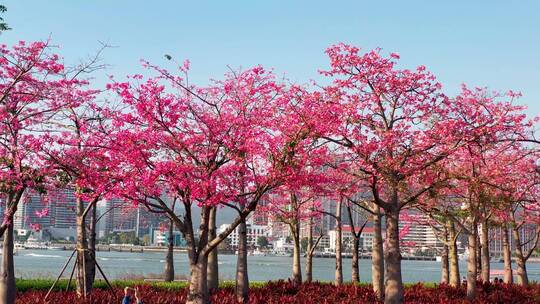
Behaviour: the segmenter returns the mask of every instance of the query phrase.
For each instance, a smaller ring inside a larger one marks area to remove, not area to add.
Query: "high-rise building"
[[[107,200],[105,206],[105,234],[107,234],[118,231],[135,231],[137,216],[137,208],[130,203],[118,198],[112,198],[114,199]]]
[[[438,239],[434,229],[441,225],[433,223],[433,227],[429,223],[429,218],[423,214],[411,214],[400,219],[399,227],[402,234],[400,241],[404,247],[423,249],[434,249],[443,247],[443,243]]]
[[[53,194],[46,197],[50,202],[51,209],[49,211],[49,215],[51,218],[51,226],[58,228],[76,228],[76,203],[77,203],[74,189],[69,188],[65,189],[56,190]]]
[[[252,248],[257,246],[257,241],[259,237],[269,237],[269,231],[267,225],[260,225],[254,224],[253,217],[249,217],[246,222],[246,227],[247,241],[248,247],[252,247]],[[229,240],[229,245],[233,248],[237,248],[239,244],[239,227],[235,227],[237,228],[226,238]],[[231,225],[227,224],[223,224],[218,228],[218,233],[222,233]]]
[[[25,229],[29,228],[29,226],[33,221],[32,215],[40,204],[41,199],[40,196],[32,193],[27,193],[23,196],[21,204],[19,204],[16,212],[15,213],[13,221],[14,229]]]
[[[503,256],[503,237],[504,229],[501,227],[490,227],[489,234],[489,246],[490,254],[496,256]],[[519,232],[523,251],[529,251],[535,244],[534,240],[536,233],[536,224],[525,224],[519,228]],[[508,234],[509,238],[508,239],[511,252],[512,251],[516,243],[511,230],[509,228]]]
[[[30,229],[36,225],[42,228],[47,228],[51,227],[58,228],[73,228],[76,226],[75,209],[76,201],[74,191],[70,189],[63,189],[59,190],[53,190],[46,194],[40,194],[35,192],[29,191],[25,194],[15,214],[14,221],[14,229]]]
[[[151,234],[152,229],[158,227],[163,220],[166,219],[164,216],[148,211],[146,207],[142,205],[134,205],[130,202],[125,201],[117,198],[109,199],[105,204],[105,208],[102,211],[104,215],[105,226],[104,230],[104,234],[109,234],[115,232],[121,232],[134,231],[139,238],[147,234]]]

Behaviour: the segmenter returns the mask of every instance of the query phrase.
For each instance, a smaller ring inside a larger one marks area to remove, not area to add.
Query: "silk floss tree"
[[[476,282],[478,270],[478,265],[482,266],[484,281],[489,279],[488,225],[495,206],[494,202],[493,187],[489,186],[494,179],[501,179],[501,174],[499,170],[495,170],[499,164],[496,158],[502,156],[500,152],[512,147],[514,137],[522,137],[532,125],[523,113],[524,107],[513,105],[514,99],[520,96],[512,91],[503,94],[489,91],[484,88],[469,88],[463,85],[461,93],[452,100],[453,116],[457,124],[461,125],[465,135],[462,146],[447,160],[445,165],[453,178],[452,186],[455,191],[452,195],[459,204],[458,217],[453,217],[454,221],[468,237],[469,255],[467,277],[467,297],[471,300],[476,297]],[[476,254],[479,247],[477,243],[479,227],[481,222],[480,239],[483,246],[482,263],[477,265]]]
[[[260,67],[227,74],[223,80],[215,82],[206,87],[198,87],[188,84],[186,76],[176,76],[161,68],[146,64],[159,75],[142,82],[142,76],[135,76],[132,82],[112,83],[109,88],[115,91],[128,109],[116,113],[115,125],[116,131],[111,134],[117,144],[110,152],[114,162],[119,168],[117,193],[145,206],[152,211],[165,213],[170,216],[187,241],[191,275],[187,303],[208,303],[207,272],[208,255],[238,226],[245,222],[246,217],[253,212],[261,199],[294,171],[293,152],[309,138],[307,131],[295,129],[288,133],[284,107],[293,96],[286,90],[284,85],[276,82],[273,75]],[[229,227],[214,239],[209,241],[209,223],[211,210],[218,206],[235,207],[239,212]],[[183,209],[182,216],[167,203],[166,198],[175,198]],[[195,205],[199,207],[201,225],[196,229],[193,225],[193,213]],[[246,277],[237,289],[239,298],[247,298]],[[188,67],[186,63],[180,69],[186,73]]]
[[[341,147],[342,158],[352,160],[360,172],[366,175],[374,204],[384,212],[386,223],[386,277],[384,297],[385,303],[403,303],[403,285],[401,273],[401,258],[399,240],[399,217],[401,210],[434,187],[438,181],[433,175],[427,174],[427,169],[447,157],[459,144],[459,130],[453,119],[449,119],[449,99],[440,91],[441,85],[436,81],[434,76],[421,66],[414,70],[396,69],[398,54],[392,54],[388,57],[381,56],[379,49],[361,55],[358,48],[344,44],[340,44],[326,49],[330,60],[330,70],[321,72],[333,81],[331,85],[325,87],[326,102],[323,102],[329,122],[338,122],[328,129],[324,138],[329,142]],[[373,282],[376,293],[382,298],[382,288],[380,282]]]
[[[106,154],[107,148],[110,144],[106,135],[109,127],[104,115],[108,111],[89,100],[74,107],[66,107],[59,115],[60,119],[56,128],[46,133],[46,140],[41,150],[48,166],[57,177],[58,182],[57,189],[74,189],[76,202],[77,246],[77,255],[76,259],[77,271],[76,281],[78,294],[85,297],[91,291],[96,272],[96,252],[97,202],[107,195],[115,180],[110,173],[114,171]],[[61,197],[56,199],[62,201]]]
[[[0,192],[5,205],[4,219],[0,229],[3,236],[2,272],[0,282],[0,303],[15,303],[15,285],[13,253],[13,218],[24,192],[30,189],[45,192],[50,185],[48,168],[38,153],[44,141],[44,131],[55,128],[59,112],[68,107],[75,107],[95,93],[86,89],[87,82],[68,75],[58,55],[52,53],[47,42],[37,42],[29,43],[21,42],[10,49],[4,45],[0,46],[0,181],[1,179]]]
[[[527,286],[529,282],[526,264],[540,241],[540,211],[538,198],[540,181],[538,174],[538,151],[518,144],[513,144],[512,147],[505,147],[496,158],[496,168],[492,169],[499,177],[492,180],[489,185],[493,190],[496,201],[494,213],[496,218],[495,225],[499,226],[502,235],[503,243],[504,278],[505,283],[513,283],[513,278],[515,273],[518,285]],[[513,241],[516,270],[514,274],[512,267],[512,249],[510,245],[510,235]]]

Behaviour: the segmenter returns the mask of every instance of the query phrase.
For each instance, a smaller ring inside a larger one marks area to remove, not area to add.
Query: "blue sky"
[[[117,47],[106,50],[103,56],[105,62],[112,65],[106,73],[117,77],[140,72],[139,59],[144,58],[161,65],[168,66],[163,54],[170,54],[179,61],[189,57],[192,64],[191,80],[204,84],[209,77],[220,77],[229,65],[233,67],[247,67],[257,64],[272,68],[294,81],[302,83],[318,77],[316,71],[328,65],[323,50],[335,42],[351,43],[365,49],[380,47],[386,52],[400,53],[402,65],[410,68],[425,64],[443,84],[447,93],[457,93],[462,82],[474,86],[484,86],[503,91],[510,89],[522,92],[524,96],[519,102],[528,106],[530,115],[540,115],[540,1],[263,1],[129,1],[125,0],[63,1],[29,1],[13,0],[1,2],[9,9],[4,17],[13,30],[0,35],[0,43],[11,44],[19,40],[43,40],[51,36],[54,43],[61,46],[60,52],[69,64],[94,53],[101,40]],[[102,86],[106,81],[105,75],[96,74],[96,83]]]

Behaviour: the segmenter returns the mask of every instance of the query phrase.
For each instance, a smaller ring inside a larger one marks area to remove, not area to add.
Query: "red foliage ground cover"
[[[289,303],[307,304],[312,303],[322,304],[353,303],[377,303],[369,286],[362,286],[346,285],[338,287],[328,284],[315,283],[296,286],[289,282],[271,282],[264,287],[251,289],[250,303],[284,304]],[[116,289],[113,294],[110,290],[95,289],[92,293],[91,297],[86,300],[78,300],[74,291],[60,291],[51,293],[47,301],[43,300],[47,291],[28,291],[18,294],[16,303],[25,304],[36,303],[75,304],[112,304],[121,302],[122,289]],[[478,298],[474,303],[502,303],[506,304],[513,303],[540,303],[540,285],[534,285],[528,288],[524,288],[513,285],[500,284],[496,285],[484,284],[479,284]],[[405,292],[406,303],[438,303],[442,304],[455,303],[470,303],[465,300],[465,288],[456,289],[442,284],[436,288],[428,288],[419,284],[407,288]],[[186,290],[169,290],[146,286],[141,286],[140,290],[146,304],[184,303],[187,295]],[[236,304],[233,288],[225,288],[220,290],[212,296],[212,303],[227,304]]]

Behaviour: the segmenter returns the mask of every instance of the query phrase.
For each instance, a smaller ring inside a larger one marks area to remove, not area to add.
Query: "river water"
[[[103,252],[98,252],[98,262],[108,278],[113,279],[120,279],[161,273],[164,266],[164,252],[148,252],[140,253],[118,252]],[[71,254],[71,251],[40,250],[20,250],[15,258],[16,278],[55,278]],[[253,281],[261,281],[285,279],[291,276],[292,257],[274,256],[248,256],[248,263],[249,278]],[[405,282],[438,282],[440,278],[440,263],[435,261],[402,261],[403,278]],[[334,279],[335,262],[333,258],[314,258],[313,275],[315,280],[330,281]],[[235,276],[236,256],[232,255],[219,255],[220,279],[233,280]],[[177,275],[189,276],[188,259],[186,253],[175,253],[175,270]],[[370,281],[371,275],[371,261],[365,259],[360,261],[360,275],[362,281]],[[540,263],[531,263],[527,265],[531,280],[540,281]],[[344,280],[350,280],[351,274],[351,259],[343,259]],[[492,269],[498,270],[503,269],[503,263],[492,263]],[[466,275],[466,266],[463,261],[460,265],[461,276]],[[73,264],[73,260],[64,275],[68,277]]]

